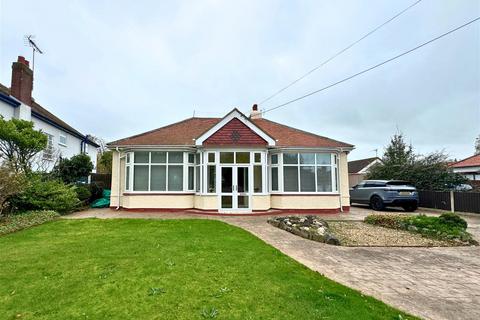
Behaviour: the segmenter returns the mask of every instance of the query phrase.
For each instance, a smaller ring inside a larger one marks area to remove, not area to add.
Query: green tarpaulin
[[[92,202],[90,205],[93,208],[106,208],[110,206],[110,200],[111,190],[107,189],[104,189],[102,194],[102,198],[100,198]]]

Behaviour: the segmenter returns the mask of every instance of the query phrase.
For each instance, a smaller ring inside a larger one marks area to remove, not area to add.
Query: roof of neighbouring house
[[[32,112],[32,116],[34,116],[46,122],[49,122],[55,126],[59,127],[75,136],[80,137],[78,138],[86,139],[88,143],[98,148],[99,145],[84,135],[62,120],[56,116],[34,101],[33,100],[30,106]],[[0,92],[10,97],[10,89],[0,83]]]
[[[480,154],[476,155],[474,155],[465,159],[461,160],[450,165],[450,167],[456,168],[469,167],[473,167],[480,166]]]
[[[377,160],[381,160],[377,157],[371,157],[373,158],[359,159],[361,160],[349,161],[348,164],[348,173],[357,173],[369,165],[373,162]]]
[[[206,118],[192,117],[176,123],[133,136],[118,140],[109,143],[110,146],[139,146],[164,145],[191,146],[195,145],[195,140],[223,119],[224,118]],[[307,147],[330,148],[335,148],[339,147],[352,148],[353,145],[297,129],[265,119],[248,119],[261,130],[271,137],[276,140],[276,146],[283,147]]]

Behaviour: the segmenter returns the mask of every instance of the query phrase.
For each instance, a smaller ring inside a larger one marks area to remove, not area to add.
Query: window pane
[[[207,192],[210,193],[215,193],[216,191],[216,167],[214,166],[208,166],[207,169]]]
[[[303,192],[315,192],[315,167],[313,166],[301,166],[300,169],[300,190]]]
[[[194,168],[195,167],[191,166],[189,167],[188,168],[188,190],[193,190],[194,188]]]
[[[130,153],[127,153],[126,160],[127,163],[130,163]]]
[[[278,191],[278,168],[271,168],[271,172],[272,176],[271,179],[272,186],[271,187],[272,191]]]
[[[151,186],[150,190],[153,191],[166,191],[166,166],[152,165],[151,168]]]
[[[298,190],[298,167],[294,166],[296,167],[285,167],[283,168],[284,174],[284,191],[288,192],[289,191],[297,192]]]
[[[313,153],[300,153],[299,155],[300,159],[300,163],[303,164],[315,164],[315,154]]]
[[[126,173],[125,190],[129,190],[130,182],[130,166],[126,166]]]
[[[247,196],[238,196],[238,208],[249,208],[249,197]]]
[[[148,166],[144,165],[135,165],[134,168],[134,191],[148,191],[148,173],[149,169]]]
[[[189,153],[188,156],[188,162],[192,164],[196,163],[195,162],[195,154],[191,153]]]
[[[335,168],[334,181],[334,185],[332,189],[334,191],[338,191],[338,180],[337,178],[338,174],[338,170],[336,166]]]
[[[262,166],[254,166],[254,192],[257,193],[261,193],[262,191]]]
[[[174,165],[174,166],[170,165],[169,167],[168,165],[168,190],[171,191],[183,191],[183,166]]]
[[[213,153],[208,153],[208,162],[211,163],[215,163],[215,153],[211,152]]]
[[[283,156],[283,163],[286,164],[298,164],[298,154],[296,153],[284,153]]]
[[[247,167],[238,167],[237,170],[237,191],[240,192],[249,192],[249,168]]]
[[[221,199],[221,207],[224,208],[232,208],[232,204],[234,202],[232,201],[233,197],[231,196],[222,196]]]
[[[196,191],[199,192],[200,192],[200,168],[201,168],[200,166],[196,166],[196,175],[195,173],[196,177]]]
[[[332,184],[331,167],[325,167],[317,167],[317,192],[331,192],[332,190]]]
[[[154,163],[165,163],[166,161],[166,152],[151,152],[151,162]]]
[[[277,154],[273,154],[272,156],[271,154],[271,164],[278,164],[278,156]]]
[[[254,162],[256,163],[260,163],[261,161],[261,153],[254,153]]]
[[[196,155],[196,164],[200,164],[200,155],[198,152]]]
[[[149,152],[135,152],[134,162],[137,163],[148,163],[149,161]]]
[[[325,153],[318,153],[316,154],[317,160],[317,164],[330,164],[331,162],[331,154]]]
[[[168,152],[168,162],[171,163],[183,163],[183,152]]]
[[[220,152],[220,163],[234,163],[234,153],[232,152]]]
[[[250,163],[250,153],[248,152],[237,152],[236,155],[236,163]]]

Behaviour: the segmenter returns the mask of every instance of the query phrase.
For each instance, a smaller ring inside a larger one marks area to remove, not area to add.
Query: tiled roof
[[[79,137],[85,140],[85,136],[81,133],[59,118],[54,115],[50,112],[34,101],[29,105],[31,107],[32,115],[44,118],[45,120],[49,121],[62,128],[74,135]],[[10,89],[0,83],[0,92],[1,92],[10,96]],[[87,138],[88,143],[96,147],[99,147],[99,145],[93,141]]]
[[[371,163],[380,158],[377,157],[371,157],[373,158],[359,159],[361,160],[349,161],[348,164],[348,173],[357,173],[359,172],[366,167]]]
[[[223,118],[202,118],[194,117],[173,124],[109,143],[110,146],[163,145],[194,146],[196,139],[220,121]],[[282,147],[323,147],[327,148],[346,147],[353,147],[353,145],[342,142],[321,136],[284,125],[265,119],[250,119],[253,123],[267,134],[276,140],[276,145]]]
[[[451,165],[451,167],[456,168],[469,167],[473,167],[480,166],[480,154],[466,158]]]

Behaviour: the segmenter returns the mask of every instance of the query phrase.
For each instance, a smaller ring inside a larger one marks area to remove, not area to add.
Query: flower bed
[[[479,243],[474,240],[471,234],[466,231],[467,227],[467,222],[457,215],[449,213],[445,213],[438,217],[422,215],[409,215],[387,214],[375,214],[367,216],[364,220],[365,223],[390,228],[411,231],[409,232],[418,233],[427,237],[449,241],[462,245],[475,245]]]
[[[0,218],[0,236],[6,234],[14,232],[33,226],[45,223],[45,222],[53,220],[60,216],[59,214],[53,211],[31,211],[23,213],[12,215]]]
[[[268,223],[274,226],[304,238],[333,245],[340,245],[339,239],[330,231],[328,223],[326,221],[319,219],[315,216],[286,216],[282,217],[276,217],[268,219]]]

